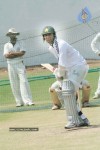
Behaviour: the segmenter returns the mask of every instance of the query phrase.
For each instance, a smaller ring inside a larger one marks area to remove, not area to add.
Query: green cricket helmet
[[[46,26],[43,30],[42,35],[44,36],[46,34],[50,34],[48,33],[56,35],[56,33],[54,28],[50,26]]]

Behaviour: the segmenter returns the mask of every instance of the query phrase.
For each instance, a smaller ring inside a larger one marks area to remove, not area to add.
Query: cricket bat
[[[53,72],[55,68],[51,65],[48,63],[44,63],[46,64],[41,64],[41,66],[45,67],[47,69],[52,72]]]

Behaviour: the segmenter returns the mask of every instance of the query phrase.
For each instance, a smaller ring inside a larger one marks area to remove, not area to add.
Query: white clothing
[[[15,45],[13,46],[11,42],[6,43],[4,46],[4,55],[10,52],[10,51],[17,52],[22,51],[26,51],[23,45],[23,42],[19,41],[21,42],[17,41]],[[23,57],[21,57],[23,56],[12,59],[7,58],[7,63],[9,64],[13,64],[23,61]]]
[[[94,38],[91,43],[91,47],[93,52],[97,54],[97,55],[100,54],[100,33],[98,33]],[[100,73],[99,73],[98,86],[96,90],[95,95],[96,96],[100,95]]]
[[[100,52],[100,33],[98,33],[92,41],[91,43],[91,47],[94,53],[99,54]],[[99,45],[98,46],[98,44],[99,44]]]
[[[72,81],[74,83],[76,91],[79,87],[81,82],[85,77],[86,73],[87,75],[88,69],[89,69],[85,59],[81,56],[79,52],[66,42],[62,40],[55,39],[54,42],[53,47],[51,46],[50,45],[49,50],[57,59],[58,57],[58,64],[61,66],[65,67],[65,68],[68,73],[68,79]],[[57,49],[57,45],[55,44],[55,40],[57,41],[58,45],[58,51]]]
[[[72,67],[76,65],[77,64],[84,64],[86,63],[85,59],[81,56],[79,52],[66,42],[62,40],[57,40],[59,49],[59,53],[58,55],[55,44],[55,41],[52,48],[52,46],[49,47],[50,52],[54,54],[55,57],[59,59],[58,64],[64,67],[68,70]]]
[[[100,94],[100,71],[99,73],[99,77],[98,82],[98,86],[95,93],[95,96],[99,96]]]
[[[32,103],[32,96],[29,85],[26,75],[26,72],[25,67],[23,63],[23,57],[16,57],[18,58],[13,58],[9,59],[7,58],[8,67],[8,71],[10,82],[11,88],[16,101],[16,106],[19,105],[23,105],[23,104],[27,105]],[[9,42],[4,45],[4,55],[10,52],[11,51],[16,51],[14,52],[21,51],[25,51],[20,42],[16,42],[16,43],[13,47],[12,43]]]
[[[58,74],[58,80],[61,76],[64,79],[61,84],[62,90],[62,97],[64,101],[67,117],[68,121],[69,121],[75,124],[76,126],[81,124],[82,122],[83,124],[83,119],[80,117],[82,116],[77,114],[81,111],[79,110],[77,111],[76,95],[75,94],[79,88],[81,83],[85,77],[87,72],[88,72],[88,67],[85,59],[81,56],[79,52],[66,42],[62,40],[55,39],[54,42],[53,46],[51,46],[50,45],[49,50],[58,60],[58,70],[63,68],[63,72],[65,69],[65,76],[60,73],[60,77]],[[53,88],[58,88],[59,83],[58,85],[56,84],[59,82],[56,82],[50,87]],[[75,91],[72,90],[75,89]],[[83,116],[82,112],[81,113]],[[65,89],[64,87],[65,85]],[[68,89],[69,87],[69,91]]]

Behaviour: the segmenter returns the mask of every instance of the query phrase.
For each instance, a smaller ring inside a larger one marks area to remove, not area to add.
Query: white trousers
[[[16,101],[16,104],[28,104],[32,102],[32,95],[31,93],[29,84],[26,76],[26,72],[24,64],[21,62],[20,62],[16,64],[8,64],[8,71],[10,82],[11,88]]]
[[[72,67],[68,73],[68,79],[73,82],[73,83],[75,87],[75,91],[77,91],[79,89],[80,85],[80,84],[84,79],[85,78],[88,71],[89,67],[86,63],[86,66],[84,63],[83,65],[79,65]]]
[[[100,95],[100,71],[99,73],[99,77],[98,82],[98,86],[96,90],[95,95],[98,95],[96,96]]]

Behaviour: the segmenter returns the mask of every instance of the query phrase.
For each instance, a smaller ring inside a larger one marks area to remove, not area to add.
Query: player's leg
[[[63,108],[64,108],[64,99],[62,93],[62,89],[61,86],[58,90],[57,88],[56,90],[58,97],[59,100]]]
[[[88,126],[89,124],[90,126],[90,123],[88,119],[87,118],[80,109],[79,104],[77,102],[77,107],[78,115],[80,116],[84,123],[84,125]]]
[[[58,89],[62,86],[61,85],[59,81],[57,81],[53,83],[49,89],[50,95],[51,95],[51,99],[53,104],[52,110],[60,109],[62,105],[60,99],[59,101],[58,92],[57,93]]]
[[[78,114],[84,122],[84,124],[88,126],[89,124],[90,126],[90,123],[86,116],[83,114],[81,105],[80,96],[80,92],[79,94],[80,91],[77,93],[76,94],[77,108]]]
[[[83,120],[79,117],[77,109],[76,94],[74,85],[71,81],[66,79],[67,80],[63,80],[62,91],[62,95],[63,93],[65,107],[68,121],[67,126],[66,124],[65,128],[71,128],[75,127],[80,126],[83,124]]]
[[[73,83],[75,88],[75,92],[78,90],[81,82],[85,76],[87,72],[88,68],[87,64],[86,66],[82,65],[79,66],[77,66],[73,68],[69,74],[69,77],[68,77],[72,82]],[[81,115],[83,115],[82,111],[80,114],[80,118],[83,120],[85,118],[82,119]],[[86,125],[85,122],[84,120],[84,125]],[[79,110],[78,114],[80,112]],[[75,105],[75,107],[76,107],[76,106]],[[88,125],[89,125],[89,124],[88,123]]]
[[[93,99],[97,99],[100,98],[100,73],[99,73],[98,86],[97,88],[94,96]]]
[[[18,73],[20,80],[20,85],[21,95],[25,105],[34,105],[33,101],[32,100],[32,95],[28,81],[27,77],[26,76],[26,72],[25,67],[22,62],[21,64],[20,62],[20,66],[18,68]]]
[[[89,107],[90,106],[89,101],[91,89],[90,84],[89,85],[88,81],[84,80],[82,83],[82,101],[81,99],[82,103],[82,107]]]
[[[11,88],[16,101],[16,106],[19,107],[23,105],[25,103],[23,103],[20,91],[20,87],[19,80],[17,73],[17,69],[15,63],[14,65],[12,64],[8,64],[8,71],[10,82]]]

